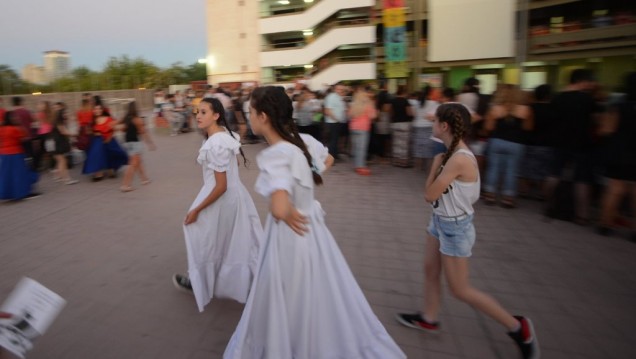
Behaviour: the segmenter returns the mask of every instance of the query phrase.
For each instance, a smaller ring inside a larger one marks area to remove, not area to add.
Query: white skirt
[[[407,357],[389,335],[372,310],[351,272],[333,237],[324,223],[324,214],[319,204],[316,200],[311,213],[307,214],[309,221],[309,232],[303,236],[296,235],[283,221],[276,222],[270,214],[265,229],[266,238],[259,259],[259,265],[244,312],[224,354],[224,359],[328,359],[337,358],[360,359],[399,359]]]
[[[262,239],[262,228],[258,214],[251,197],[242,184],[237,187],[227,191],[214,203],[201,211],[196,222],[183,226],[188,258],[188,273],[199,310],[203,310],[213,297],[233,299],[242,303],[246,302],[258,258],[259,244]],[[209,195],[212,189],[208,186],[204,186],[190,208],[194,208]]]

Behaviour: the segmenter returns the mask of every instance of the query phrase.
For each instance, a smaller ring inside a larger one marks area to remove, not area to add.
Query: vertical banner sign
[[[383,15],[384,37],[385,69],[385,76],[388,78],[399,78],[408,77],[407,55],[406,32],[406,25],[404,4],[404,0],[383,0]]]

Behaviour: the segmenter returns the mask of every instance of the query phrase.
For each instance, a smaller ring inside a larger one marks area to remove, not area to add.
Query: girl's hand
[[[184,223],[186,225],[188,225],[197,221],[199,212],[197,210],[193,210],[187,213]]]
[[[296,209],[292,207],[289,212],[287,216],[283,219],[286,224],[295,232],[300,235],[305,235],[303,234],[309,231],[306,225],[308,222],[307,218]]]

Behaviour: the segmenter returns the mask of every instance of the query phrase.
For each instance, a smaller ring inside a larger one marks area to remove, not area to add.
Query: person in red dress
[[[12,111],[5,113],[0,126],[0,199],[7,200],[20,200],[26,198],[39,196],[33,190],[33,186],[37,181],[38,177],[36,173],[29,168],[26,163],[23,142],[28,136],[28,133],[21,125]]]
[[[86,156],[82,173],[87,174],[93,174],[93,181],[98,181],[104,178],[104,171],[108,171],[110,177],[115,178],[117,170],[128,162],[128,156],[118,143],[113,137],[116,121],[106,114],[101,105],[94,105],[94,120],[92,128],[92,138]]]

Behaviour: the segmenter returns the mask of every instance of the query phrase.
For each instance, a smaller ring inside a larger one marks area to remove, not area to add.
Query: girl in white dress
[[[242,303],[246,301],[258,257],[259,243],[262,238],[262,226],[252,199],[239,178],[237,154],[241,154],[245,163],[245,159],[237,135],[227,130],[223,107],[219,100],[212,98],[205,98],[200,102],[196,118],[198,126],[206,135],[207,139],[199,151],[197,161],[203,168],[204,185],[191,206],[184,221],[184,230],[188,259],[188,276],[177,274],[173,275],[173,282],[178,288],[193,292],[200,312],[213,297],[234,299]]]
[[[326,226],[321,206],[314,198],[314,186],[322,183],[321,173],[334,162],[323,145],[310,136],[299,135],[292,119],[292,103],[281,87],[258,87],[252,94],[250,116],[253,132],[264,136],[270,146],[258,155],[257,160],[260,171],[255,190],[270,200],[270,210],[265,227],[265,234],[254,280],[244,312],[224,354],[224,359],[331,359],[336,358],[359,359],[397,359],[406,357],[374,314],[352,274],[333,237]]]

